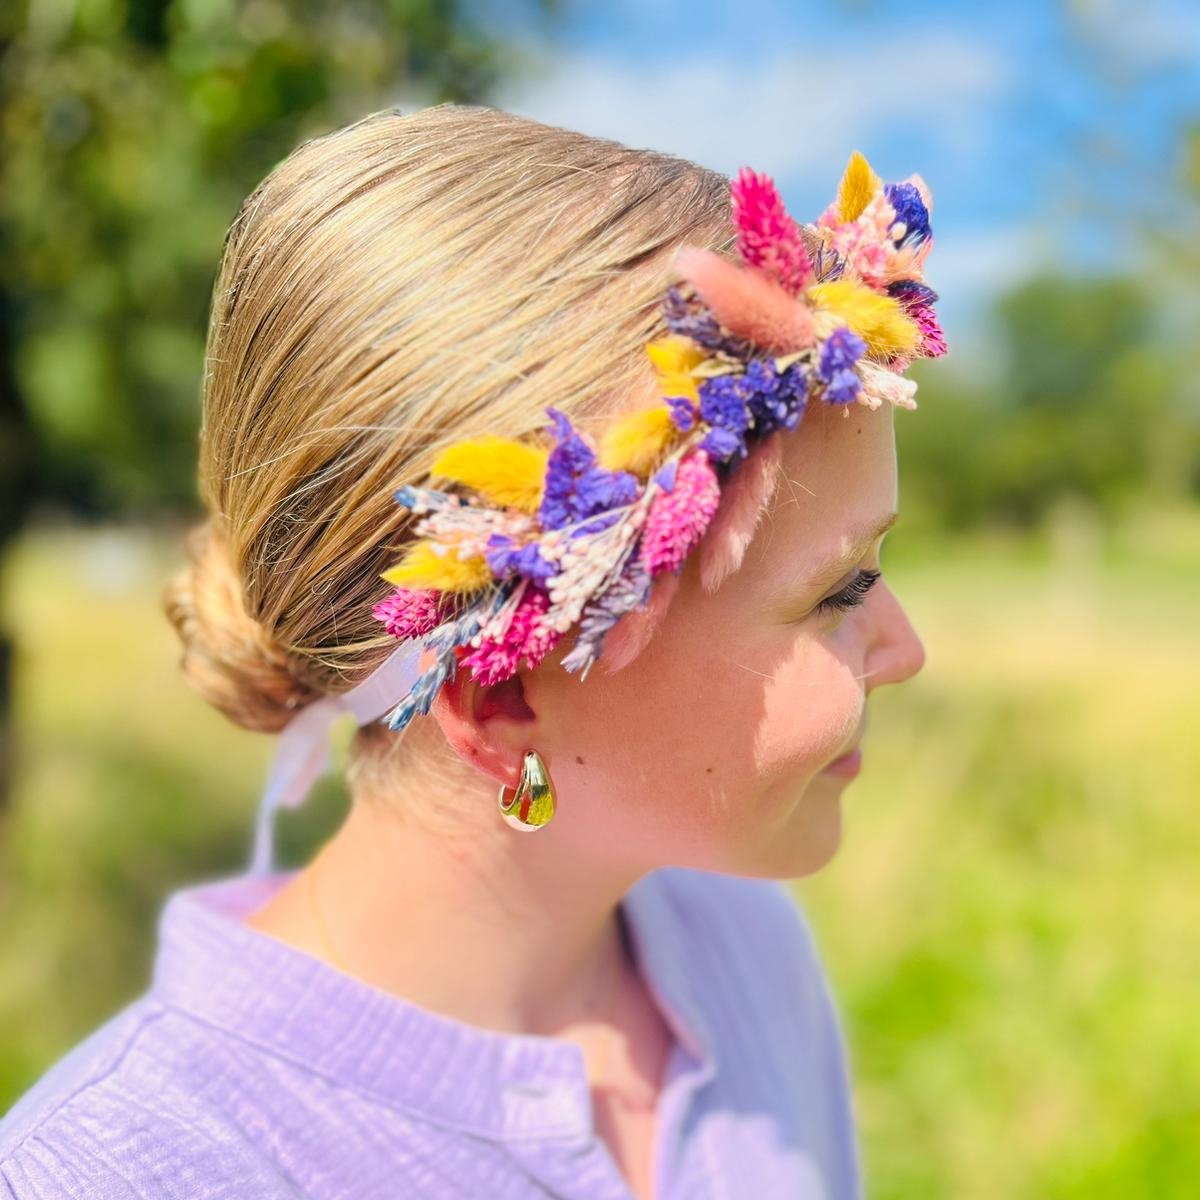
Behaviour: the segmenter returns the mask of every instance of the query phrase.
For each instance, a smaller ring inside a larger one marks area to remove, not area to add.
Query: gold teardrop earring
[[[500,785],[498,800],[500,813],[506,823],[513,828],[525,832],[536,831],[550,822],[556,811],[555,793],[548,769],[538,753],[531,749],[525,753],[519,782],[511,797],[506,800],[507,785]]]

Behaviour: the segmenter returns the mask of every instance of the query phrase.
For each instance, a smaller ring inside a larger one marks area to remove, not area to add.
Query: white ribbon
[[[249,874],[262,875],[273,871],[274,816],[278,807],[299,808],[315,782],[331,765],[330,731],[335,721],[346,712],[352,713],[360,727],[384,715],[407,695],[421,674],[418,665],[423,647],[423,638],[406,639],[372,674],[345,693],[326,696],[304,707],[281,731],[258,810]]]

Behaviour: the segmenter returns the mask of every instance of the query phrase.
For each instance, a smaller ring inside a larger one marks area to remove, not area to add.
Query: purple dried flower
[[[853,367],[866,351],[866,342],[846,326],[840,326],[827,338],[822,346],[817,370],[819,377],[825,382],[825,398],[827,402],[847,404],[856,401],[862,382]]]
[[[661,467],[655,475],[654,480],[661,489],[668,492],[673,491],[679,459],[673,458]]]
[[[625,471],[611,472],[595,465],[595,453],[573,428],[568,417],[551,405],[545,409],[554,422],[557,444],[548,457],[544,489],[539,515],[543,529],[556,529],[594,515],[600,511],[632,503],[641,488],[637,477]]]
[[[906,229],[904,235],[895,241],[896,248],[901,248],[910,245],[918,245],[926,240],[931,234],[929,213],[917,187],[910,183],[888,183],[884,187],[885,196],[896,212],[896,219],[905,223]]]
[[[671,420],[681,432],[688,432],[693,428],[696,418],[696,410],[691,400],[686,397],[667,397],[666,401],[671,411]]]
[[[712,457],[719,460],[725,460],[735,455],[744,456],[746,452],[745,435],[751,424],[752,417],[747,403],[749,389],[742,374],[727,374],[703,380],[699,386],[701,417],[712,427],[702,444]]]
[[[909,310],[918,305],[933,305],[939,298],[938,293],[931,287],[920,281],[912,279],[895,280],[887,286],[887,294],[899,300]]]
[[[748,340],[730,333],[723,329],[691,285],[672,284],[667,290],[662,306],[665,322],[672,333],[684,336],[706,349],[725,353],[737,358],[746,358],[752,351],[752,345]]]
[[[485,547],[484,555],[492,572],[497,578],[504,579],[515,573],[539,583],[543,583],[559,570],[557,565],[544,557],[539,546],[535,541],[520,546],[512,536],[494,531],[489,537]]]
[[[749,409],[753,418],[755,437],[764,436],[779,428],[794,429],[801,419],[807,402],[808,382],[808,369],[799,361],[779,372],[771,359],[754,359],[747,366],[744,377]]]
[[[584,670],[581,678],[586,676],[586,668],[600,656],[606,634],[625,613],[645,604],[652,582],[652,575],[641,558],[631,555],[614,583],[600,596],[585,607],[582,613],[576,643],[560,664],[568,671]]]

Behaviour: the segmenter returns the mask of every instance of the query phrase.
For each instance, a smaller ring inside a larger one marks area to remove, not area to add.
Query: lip
[[[862,753],[861,746],[856,746],[853,750],[833,761],[824,768],[824,772],[846,778],[853,778],[859,774],[862,764]]]

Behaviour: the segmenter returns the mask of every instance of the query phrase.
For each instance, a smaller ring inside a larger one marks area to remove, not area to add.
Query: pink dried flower
[[[719,506],[721,494],[716,474],[706,451],[698,449],[679,459],[672,490],[657,492],[651,500],[640,542],[640,557],[652,574],[676,569],[703,535]]]
[[[435,589],[411,589],[398,587],[372,608],[372,615],[384,624],[388,633],[401,640],[422,636],[443,623],[447,615],[443,610],[443,594]]]
[[[545,624],[541,619],[550,606],[549,596],[544,589],[527,584],[504,634],[496,638],[483,639],[478,646],[462,658],[460,665],[470,668],[474,680],[486,686],[508,679],[519,670],[520,661],[523,656],[529,669],[535,668],[561,637],[561,633]]]
[[[909,309],[908,315],[917,325],[923,335],[921,354],[925,357],[938,357],[947,353],[947,344],[933,307],[928,304],[918,304]]]
[[[791,295],[797,295],[810,281],[812,268],[798,224],[787,212],[774,182],[768,175],[743,167],[731,184],[732,218],[738,230],[738,251],[747,265],[771,272]]]
[[[871,199],[860,215],[853,221],[842,221],[836,203],[828,206],[818,219],[817,225],[828,248],[834,251],[850,270],[869,286],[879,289],[883,286],[896,253],[890,232],[896,220],[896,211],[882,190]]]

